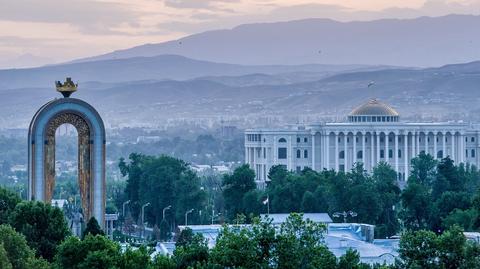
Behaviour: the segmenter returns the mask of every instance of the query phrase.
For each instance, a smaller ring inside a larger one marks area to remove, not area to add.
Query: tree
[[[14,193],[4,188],[0,188],[0,224],[5,224],[10,223],[8,219],[17,204],[21,202],[21,200],[16,193]]]
[[[7,253],[3,245],[3,243],[0,243],[0,268],[5,269],[12,269],[12,264],[11,264],[7,255]]]
[[[411,171],[409,181],[414,180],[418,183],[427,186],[431,186],[436,176],[436,170],[437,162],[431,154],[426,154],[422,151],[417,157],[411,160]]]
[[[186,233],[190,234],[189,235],[188,241],[185,235],[182,240],[178,245],[177,243],[174,252],[174,259],[178,268],[181,269],[191,268],[202,264],[206,264],[208,260],[209,254],[208,249],[207,242],[201,234],[191,234],[191,231]]]
[[[10,263],[12,269],[48,269],[49,267],[48,263],[41,259],[36,259],[33,250],[28,246],[25,238],[22,234],[18,233],[10,226],[5,224],[0,226],[0,265],[2,265],[0,268],[8,268]],[[5,267],[2,266],[5,264]]]
[[[223,188],[223,193],[225,204],[225,209],[227,212],[227,217],[232,220],[236,215],[244,212],[243,203],[243,199],[246,193],[256,188],[255,179],[255,174],[253,170],[249,168],[246,164],[239,167],[234,170],[233,174],[226,174],[224,177],[222,186]]]
[[[10,222],[13,227],[27,238],[28,245],[35,250],[38,255],[50,261],[52,260],[55,254],[56,248],[70,233],[65,219],[63,213],[60,209],[44,203],[36,201],[25,201],[18,204],[15,208],[10,217]]]
[[[408,229],[416,230],[425,229],[429,227],[429,223],[430,211],[432,200],[431,195],[426,187],[414,181],[411,182],[409,181],[406,188],[401,195],[401,199],[403,207],[403,211],[401,212],[400,216]]]
[[[359,269],[366,268],[364,269],[370,268],[370,266],[366,264],[361,263],[359,254],[356,250],[348,249],[345,254],[340,257],[337,268],[340,269]]]
[[[68,237],[59,247],[55,259],[56,266],[61,269],[87,269],[91,268],[100,269],[105,269],[116,268],[121,264],[122,259],[119,246],[117,244],[105,237],[100,235],[93,236],[88,234],[83,241],[75,237]]]
[[[100,227],[95,217],[91,217],[89,221],[87,223],[85,230],[84,230],[82,235],[82,239],[89,235],[89,234],[93,236],[98,235],[106,235]]]
[[[120,269],[144,269],[149,268],[150,262],[150,257],[147,250],[143,245],[139,249],[135,250],[128,248],[122,256],[121,262],[119,268]]]

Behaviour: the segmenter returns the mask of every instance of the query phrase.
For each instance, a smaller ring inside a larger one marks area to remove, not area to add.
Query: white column
[[[312,166],[312,170],[315,170],[315,134],[312,134],[311,140],[312,142],[311,156]]]
[[[325,167],[328,171],[330,168],[330,134],[331,133],[327,132],[326,139],[326,156]]]
[[[394,133],[394,137],[395,143],[394,149],[395,167],[395,171],[397,172],[397,176],[398,178],[399,166],[399,161],[398,157],[399,145],[398,141],[399,137],[397,133]]]
[[[411,150],[411,159],[415,158],[416,154],[416,133],[414,132],[412,133],[412,137],[411,141],[412,139]]]
[[[428,150],[429,145],[428,140],[428,132],[423,133],[425,134],[424,136],[425,142],[424,140],[425,147],[425,151],[424,149],[425,154],[429,154],[429,148]]]
[[[437,159],[437,131],[435,131],[433,136],[434,144],[434,150],[433,155],[434,159]]]
[[[375,138],[373,130],[371,133],[370,131],[371,136],[371,140],[370,138],[371,144],[371,153],[370,166],[369,164],[370,168],[370,171],[373,171],[374,163],[375,163],[374,159],[375,151],[374,142]]]
[[[405,174],[405,181],[409,180],[408,179],[409,170],[408,153],[408,133],[407,131],[404,135],[404,154],[401,156],[404,158],[404,162],[405,168],[404,166]]]
[[[357,135],[356,131],[353,135],[352,140],[353,138],[353,152],[352,157],[353,155],[352,162],[352,167],[357,161],[357,146],[356,148],[357,141],[356,143],[357,139]]]
[[[249,159],[249,155],[248,152],[249,152],[248,148],[249,150],[248,146],[245,146],[245,162],[246,164],[250,164]]]
[[[389,131],[387,131],[385,138],[385,160],[388,164],[389,162]]]
[[[456,159],[455,148],[455,139],[456,141],[455,133],[452,133],[451,136],[451,152],[452,156],[451,157],[454,162],[454,163],[458,163],[458,160]]]
[[[365,141],[366,137],[366,133],[361,132],[363,133],[361,133],[362,145],[362,162],[364,165],[364,169],[367,169],[366,162],[366,151],[365,153],[366,148]]]
[[[380,157],[380,137],[381,133],[380,132],[376,132],[376,152],[377,150],[376,163],[375,162],[374,167],[376,164],[377,163],[381,160]]]
[[[443,133],[442,134],[442,141],[443,139],[442,148],[443,153],[442,157],[445,158],[446,156],[446,142],[447,144],[446,137],[446,132],[445,132]]]
[[[416,135],[416,155],[419,155],[420,153],[420,132],[417,132]]]
[[[466,135],[462,134],[460,136],[460,159],[463,164],[465,161],[465,136]]]
[[[348,142],[347,144],[348,137],[348,133],[344,133],[344,170],[345,172],[349,171],[348,164],[348,153],[347,155],[348,149]]]
[[[335,171],[339,172],[339,156],[338,149],[339,145],[338,136],[339,138],[338,133],[335,133],[335,148],[334,152],[335,158]]]

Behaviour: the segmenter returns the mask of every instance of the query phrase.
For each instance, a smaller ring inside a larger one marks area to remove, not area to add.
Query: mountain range
[[[431,67],[454,63],[468,62],[480,59],[480,16],[468,15],[449,15],[440,17],[423,17],[412,19],[385,19],[370,21],[339,22],[327,19],[308,19],[284,22],[246,24],[230,29],[210,31],[192,35],[177,40],[154,44],[147,44],[79,60],[78,62],[130,58],[141,56],[147,57],[165,54],[173,54],[201,60],[250,65],[284,65],[313,63],[322,64],[353,64]]]

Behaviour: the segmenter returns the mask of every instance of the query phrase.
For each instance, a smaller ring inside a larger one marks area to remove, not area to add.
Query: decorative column
[[[385,160],[388,164],[389,162],[389,132],[387,131],[385,138]]]
[[[451,157],[454,162],[454,163],[458,163],[457,159],[456,161],[455,146],[455,133],[452,133],[451,136],[451,152],[452,156]]]
[[[425,154],[429,154],[429,150],[428,135],[428,131],[424,133],[424,137],[425,141],[424,140],[425,147],[425,151],[424,149]]]
[[[339,144],[338,137],[339,137],[337,132],[335,132],[335,148],[334,152],[335,158],[335,171],[339,172],[339,155],[338,150]]]
[[[375,163],[374,166],[381,160],[380,157],[380,139],[381,133],[379,132],[377,133],[376,131],[376,145],[377,143],[376,147],[377,155],[376,159],[377,158]],[[372,170],[373,172],[373,168],[372,166]]]
[[[395,132],[394,135],[395,144],[394,149],[395,167],[395,171],[397,172],[397,177],[398,179],[399,167],[399,160],[398,156],[399,146],[399,140],[398,142],[399,137],[397,132]]]
[[[433,155],[434,159],[437,159],[437,131],[434,131],[433,137],[434,143],[434,151]]]
[[[325,167],[328,171],[330,168],[330,132],[327,132],[326,137],[326,147],[325,145],[326,153]]]
[[[312,170],[315,170],[315,134],[312,134],[311,140],[312,142],[311,158],[312,164]]]
[[[354,132],[352,139],[353,139],[352,143],[353,141],[353,152],[352,157],[353,155],[352,162],[352,167],[357,161],[357,150],[356,146],[357,142],[357,134],[355,130],[355,134]]]
[[[405,181],[409,180],[408,179],[409,170],[408,155],[408,133],[406,130],[406,132],[404,135],[404,153],[402,156],[404,159]]]
[[[366,169],[366,151],[365,153],[366,148],[365,141],[366,137],[365,133],[362,132],[361,134],[362,144],[362,162],[364,166],[364,169]]]
[[[446,158],[446,145],[447,141],[446,136],[446,132],[445,132],[443,133],[442,134],[442,141],[443,139],[442,148],[442,158]]]
[[[461,139],[460,146],[460,153],[461,151],[460,158],[461,162],[464,163],[465,161],[465,135],[461,133],[460,136],[460,141]]]
[[[248,153],[249,153],[249,149],[248,146],[245,146],[245,163],[249,165],[250,165]]]
[[[413,132],[412,135],[411,142],[412,140],[411,149],[411,156],[410,160],[411,159],[415,158],[416,154],[416,132]]]
[[[420,153],[420,132],[416,133],[416,155],[417,157]]]
[[[371,136],[371,140],[370,138],[371,144],[371,152],[370,167],[370,171],[373,171],[374,163],[375,163],[374,158],[375,149],[374,144],[374,140],[375,138],[373,130],[371,133],[370,131]]]
[[[348,167],[348,153],[347,155],[348,149],[348,133],[344,134],[344,172],[347,172],[349,170]]]

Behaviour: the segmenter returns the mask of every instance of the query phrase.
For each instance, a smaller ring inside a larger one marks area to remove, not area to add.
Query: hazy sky
[[[314,17],[327,18],[344,21],[359,20],[368,20],[382,18],[409,18],[421,16],[437,16],[449,14],[480,14],[480,0],[337,0],[150,0],[0,0],[0,68],[24,66],[66,61],[72,59],[95,55],[146,43],[157,43],[212,29],[229,28],[245,23],[279,21]]]

